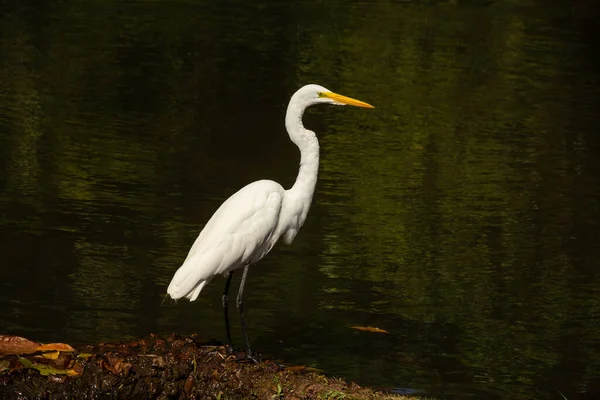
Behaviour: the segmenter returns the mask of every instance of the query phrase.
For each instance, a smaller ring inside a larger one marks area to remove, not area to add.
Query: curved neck
[[[309,130],[305,129],[302,123],[302,116],[306,106],[298,105],[291,101],[287,110],[285,123],[290,139],[296,144],[300,151],[301,156],[299,172],[293,187],[287,191],[292,197],[306,201],[297,203],[306,204],[300,212],[301,223],[303,223],[307,215],[316,185],[319,165],[319,144],[315,133]]]

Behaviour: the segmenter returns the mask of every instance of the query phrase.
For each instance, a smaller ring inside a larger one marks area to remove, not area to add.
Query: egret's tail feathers
[[[167,294],[173,299],[176,300],[181,298],[185,298],[191,301],[195,301],[199,295],[201,291],[212,279],[212,277],[207,279],[194,282],[191,278],[185,279],[182,281],[178,279],[178,275],[176,274],[169,286],[167,290]]]
[[[207,280],[200,282],[195,288],[186,295],[185,296],[190,302],[196,300],[204,286],[206,286],[210,280]]]
[[[168,287],[167,292],[173,299],[186,298],[192,301],[196,300],[201,290],[213,279],[221,261],[223,256],[219,252],[213,251],[196,252],[189,256],[182,265],[175,273]]]

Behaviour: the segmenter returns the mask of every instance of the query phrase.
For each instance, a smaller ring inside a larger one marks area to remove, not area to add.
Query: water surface
[[[600,395],[600,204],[599,67],[595,6],[586,1],[542,3],[534,1],[346,2],[161,1],[13,3],[1,6],[0,25],[0,332],[74,344],[135,338],[153,333],[199,334],[207,338],[224,339],[220,302],[223,280],[216,278],[194,303],[162,301],[168,283],[205,222],[226,198],[253,179],[269,178],[291,187],[300,157],[284,131],[283,118],[289,96],[302,85],[313,82],[376,105],[374,110],[321,106],[308,110],[305,124],[319,134],[322,151],[320,176],[310,216],[292,246],[278,246],[250,274],[247,292],[251,337],[256,348],[271,358],[306,364],[365,385],[422,389],[443,399],[534,399],[591,398]],[[357,331],[349,327],[370,325],[389,330],[389,335]],[[234,317],[235,338],[240,344],[239,321]]]

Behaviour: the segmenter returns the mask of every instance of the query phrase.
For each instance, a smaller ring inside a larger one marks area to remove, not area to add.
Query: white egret
[[[228,293],[233,271],[243,267],[243,272],[237,298],[237,307],[240,314],[246,349],[246,358],[252,358],[243,311],[243,293],[249,267],[263,258],[281,237],[287,245],[292,242],[306,219],[311,203],[317,179],[319,160],[319,144],[315,133],[305,128],[302,122],[303,113],[307,107],[318,103],[374,108],[370,104],[334,93],[319,85],[310,84],[299,89],[291,98],[286,112],[285,125],[290,138],[299,149],[301,154],[299,173],[292,188],[285,190],[279,183],[269,180],[260,180],[249,184],[228,198],[211,217],[192,246],[184,262],[176,272],[166,292],[174,299],[186,298],[192,301],[196,300],[202,289],[218,274],[226,274],[226,284],[222,299],[224,311],[228,344],[228,350],[232,351],[228,315]]]

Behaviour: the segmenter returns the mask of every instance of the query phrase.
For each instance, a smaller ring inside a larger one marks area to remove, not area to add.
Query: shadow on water
[[[248,182],[266,177],[290,187],[297,171],[298,153],[283,131],[283,117],[289,96],[300,86],[311,81],[376,105],[370,113],[322,106],[308,111],[305,124],[319,133],[322,150],[320,177],[310,217],[292,246],[279,246],[249,274],[248,299],[250,329],[255,346],[267,354],[376,387],[422,388],[443,398],[536,399],[593,398],[600,393],[600,304],[599,251],[600,197],[599,90],[596,30],[597,5],[585,2],[504,1],[378,2],[124,2],[117,4],[71,2],[4,5],[0,18],[0,280],[0,331],[43,341],[92,342],[174,332],[223,339],[220,302],[223,281],[216,278],[195,303],[160,304],[169,281],[204,223],[223,200]],[[379,326],[391,334],[350,330],[350,326]]]

